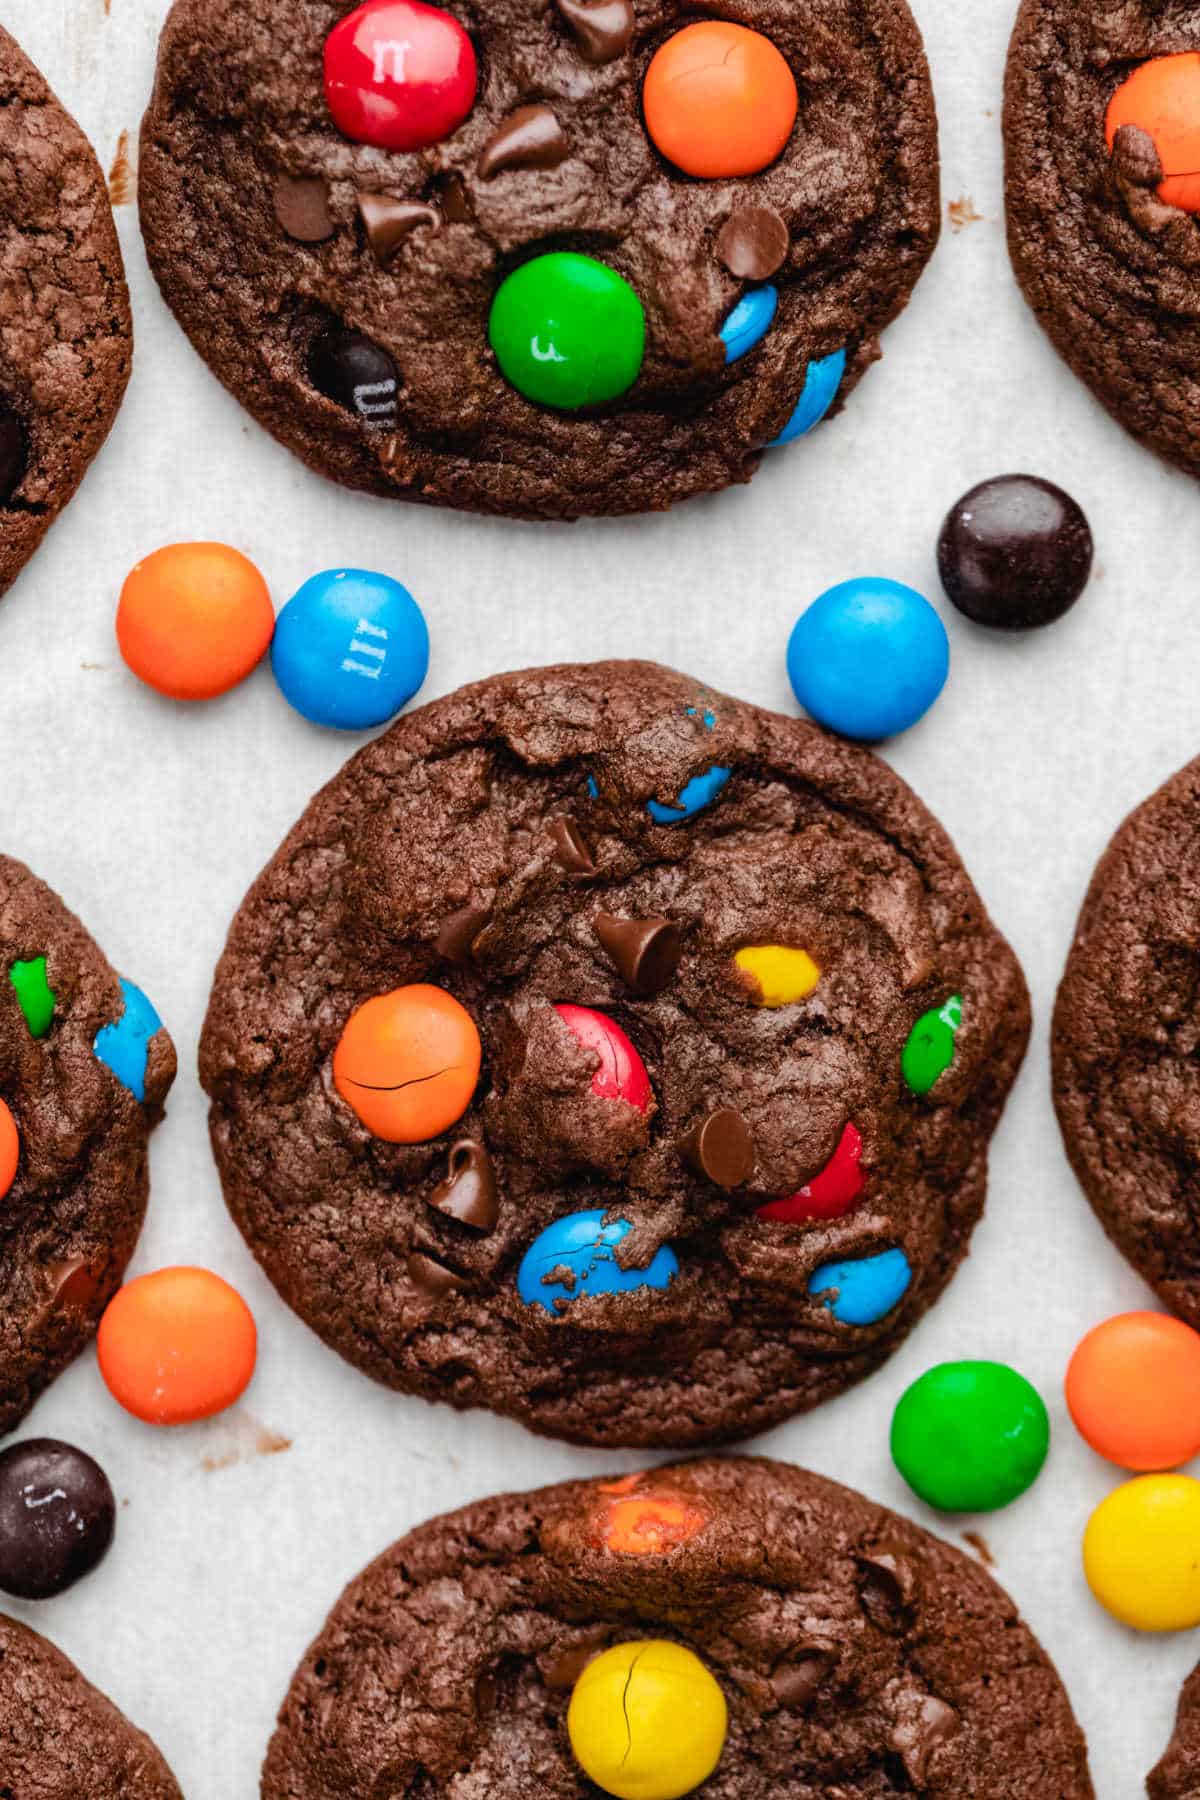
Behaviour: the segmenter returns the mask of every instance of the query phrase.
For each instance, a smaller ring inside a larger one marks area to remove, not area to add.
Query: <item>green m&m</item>
[[[536,257],[509,274],[495,296],[489,322],[489,340],[505,378],[528,399],[565,412],[600,405],[623,394],[637,379],[645,352],[645,314],[636,292],[615,270],[588,256],[558,251]]]
[[[894,1412],[891,1434],[891,1456],[909,1486],[931,1506],[946,1512],[982,1512],[1006,1506],[1030,1487],[1042,1469],[1049,1449],[1049,1418],[1041,1396],[1023,1376],[1007,1365],[988,1361],[958,1361],[933,1366],[906,1390]]]
[[[53,1020],[56,996],[47,979],[47,962],[44,955],[27,960],[18,960],[11,965],[9,977],[31,1036],[37,1039],[46,1035]]]
[[[928,1093],[938,1078],[953,1063],[955,1038],[962,1021],[962,999],[960,995],[952,995],[940,1009],[932,1009],[921,1016],[913,1026],[902,1052],[901,1065],[903,1077],[910,1090],[920,1096]]]

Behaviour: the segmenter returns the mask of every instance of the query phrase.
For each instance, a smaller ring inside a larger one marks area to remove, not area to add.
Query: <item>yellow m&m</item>
[[[821,972],[814,960],[803,950],[779,945],[757,945],[744,947],[734,955],[735,966],[747,977],[757,990],[755,997],[760,1005],[770,1008],[778,1008],[807,998],[817,986]]]
[[[666,1640],[642,1640],[615,1645],[590,1663],[575,1685],[566,1721],[573,1753],[589,1779],[618,1800],[678,1800],[708,1780],[720,1760],[727,1731],[727,1709],[723,1692],[713,1676],[690,1650]]]
[[[1094,1511],[1084,1534],[1083,1553],[1085,1574],[1094,1596],[1117,1620],[1145,1632],[1165,1632],[1191,1629],[1200,1623],[1200,1481],[1181,1475],[1146,1475],[1117,1488]]]

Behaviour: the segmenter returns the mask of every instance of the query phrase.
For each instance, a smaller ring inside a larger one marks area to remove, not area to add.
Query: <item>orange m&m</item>
[[[1110,150],[1120,127],[1137,126],[1154,141],[1164,175],[1155,192],[1162,201],[1188,212],[1200,212],[1200,53],[1188,52],[1155,58],[1141,65],[1117,90],[1109,104],[1106,119],[1106,137]]]
[[[98,1327],[97,1350],[101,1375],[120,1406],[147,1423],[166,1426],[195,1422],[225,1410],[239,1398],[254,1373],[257,1347],[256,1327],[249,1309],[236,1290],[214,1273],[197,1267],[170,1267],[135,1279],[120,1289],[107,1308]]]
[[[647,131],[661,155],[687,174],[708,178],[743,176],[758,172],[776,159],[789,139],[798,109],[797,87],[790,68],[777,46],[761,33],[728,21],[709,20],[691,24],[667,39],[652,59],[644,82],[643,103]]]
[[[372,998],[357,1008],[346,1024],[333,1057],[333,1079],[338,1092],[373,1136],[394,1143],[420,1143],[439,1136],[459,1119],[468,1106],[478,1081],[482,1054],[479,1033],[469,1013],[447,991],[429,984],[412,984]]]
[[[703,1530],[708,1521],[707,1513],[679,1497],[645,1492],[616,1499],[608,1507],[602,1527],[602,1537],[606,1549],[615,1554],[633,1556],[666,1554],[679,1547]]]
[[[1065,1381],[1066,1402],[1078,1431],[1097,1453],[1123,1468],[1137,1472],[1172,1470],[1200,1452],[1200,1333],[1173,1317],[1149,1311],[1134,1311],[1110,1318],[1085,1335],[1071,1358]]]
[[[116,628],[121,655],[135,675],[162,694],[180,700],[208,699],[224,693],[246,678],[265,654],[274,632],[275,619],[267,585],[256,566],[238,551],[221,543],[201,542],[165,546],[137,564],[127,577],[120,597]]]
[[[20,1148],[18,1131],[10,1109],[4,1101],[0,1098],[0,1199],[7,1195],[15,1180],[19,1159]]]

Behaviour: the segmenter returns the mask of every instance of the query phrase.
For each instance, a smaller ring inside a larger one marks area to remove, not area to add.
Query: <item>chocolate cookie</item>
[[[322,474],[381,495],[544,519],[645,511],[751,478],[765,446],[811,428],[879,355],[878,334],[904,306],[935,243],[940,223],[936,119],[923,46],[904,0],[739,0],[736,19],[706,22],[737,41],[689,39],[701,63],[681,83],[666,65],[657,108],[642,102],[655,55],[707,23],[673,0],[455,0],[450,13],[402,0],[311,0],[300,12],[287,0],[176,0],[163,31],[155,92],[143,126],[139,200],[150,261],[169,304],[208,365],[265,427]],[[703,173],[692,175],[689,131],[701,134]],[[422,80],[436,51],[448,74]]]
[[[580,1443],[685,1445],[746,1436],[843,1390],[883,1361],[947,1283],[984,1203],[987,1145],[1027,1041],[1028,1003],[1018,964],[988,918],[944,832],[882,761],[811,726],[720,696],[651,663],[611,663],[501,675],[414,712],[361,751],[317,797],[244,901],[220,964],[200,1049],[214,1146],[231,1212],[280,1293],[328,1343],[379,1381],[462,1407],[483,1404]]]
[[[0,1614],[0,1793],[21,1800],[181,1800],[180,1791],[160,1753],[146,1735],[134,1727],[50,1642],[19,1622]]]
[[[1200,1103],[1194,1077],[1200,975],[1200,760],[1176,774],[1122,824],[1095,870],[1057,1000],[1053,1029],[1054,1097],[1070,1160],[1107,1233],[1169,1307],[1194,1326],[1200,1327],[1200,1234],[1193,1202],[1193,1172],[1200,1154]]]
[[[122,260],[104,178],[87,140],[10,35],[0,26],[0,367],[0,595],[10,586],[78,485],[112,426],[128,380],[132,349],[130,313]]]
[[[1151,0],[1099,6],[1092,0],[1022,0],[1009,56],[1005,101],[1008,237],[1014,269],[1033,310],[1066,361],[1127,430],[1192,473],[1200,473],[1200,349],[1194,324],[1200,300],[1200,235],[1192,214],[1200,205],[1200,184],[1178,178],[1200,166],[1200,56],[1200,10]],[[1192,134],[1164,122],[1193,117]]]
[[[0,856],[0,1216],[3,1220],[3,1253],[0,1257],[0,1435],[14,1428],[42,1391],[88,1342],[132,1255],[148,1200],[147,1141],[175,1075],[175,1051],[152,1006],[133,984],[119,979],[87,932],[56,895],[19,862]]]
[[[726,1707],[723,1744],[719,1698],[714,1697],[716,1769],[698,1790],[709,1800],[769,1800],[918,1793],[953,1800],[1085,1800],[1092,1795],[1084,1741],[1056,1672],[1009,1598],[976,1563],[889,1510],[815,1474],[762,1459],[694,1462],[615,1480],[578,1482],[483,1501],[421,1527],[394,1545],[348,1586],[295,1675],[263,1768],[262,1800],[359,1800],[471,1793],[491,1800],[570,1799],[600,1792],[579,1770],[614,1710],[625,1775],[644,1773],[658,1750],[684,1771],[697,1714],[680,1699],[657,1744],[649,1731],[653,1695],[639,1691],[638,1656],[684,1667],[693,1684],[714,1676]],[[633,1667],[624,1687],[609,1688],[599,1658],[621,1644]],[[666,1782],[605,1790],[644,1795],[686,1791]]]
[[[1147,1778],[1147,1790],[1150,1800],[1193,1800],[1200,1791],[1200,1666],[1186,1680],[1181,1692],[1174,1732],[1164,1756]]]

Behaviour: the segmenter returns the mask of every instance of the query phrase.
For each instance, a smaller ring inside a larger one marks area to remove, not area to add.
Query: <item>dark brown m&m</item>
[[[115,1499],[108,1479],[94,1459],[69,1444],[49,1439],[31,1439],[0,1452],[0,1589],[24,1599],[41,1600],[60,1594],[94,1569],[109,1550],[115,1527]]]
[[[1030,629],[1051,623],[1067,612],[1083,591],[1092,568],[1093,542],[1087,519],[1078,504],[1058,486],[1031,475],[1015,474],[985,480],[953,505],[942,527],[938,547],[939,573],[946,592],[959,611],[978,624],[1000,629]]]
[[[23,423],[13,409],[0,400],[0,505],[6,504],[16,491],[24,475],[28,458],[28,440]]]
[[[308,372],[313,383],[327,398],[360,418],[367,425],[383,429],[391,428],[397,422],[399,378],[395,363],[387,351],[363,334],[343,327],[333,327],[314,339],[309,353]]]

